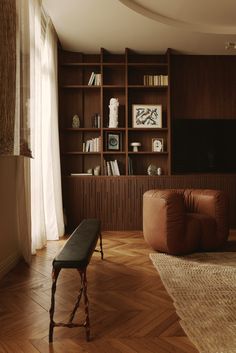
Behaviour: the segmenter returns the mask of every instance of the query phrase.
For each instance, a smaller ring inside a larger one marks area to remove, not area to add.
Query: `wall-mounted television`
[[[174,174],[189,173],[236,173],[236,120],[230,119],[174,119],[172,126],[172,171]]]

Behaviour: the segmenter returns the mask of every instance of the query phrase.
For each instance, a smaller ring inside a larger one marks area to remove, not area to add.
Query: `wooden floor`
[[[48,242],[47,249],[40,251],[34,256],[31,268],[22,263],[0,281],[0,353],[37,353],[138,353],[198,353],[182,330],[171,299],[165,290],[157,272],[148,257],[150,250],[144,241],[141,232],[103,232],[105,258],[102,262],[99,253],[94,253],[88,268],[88,292],[90,303],[91,332],[92,340],[88,344],[85,339],[85,333],[83,328],[55,328],[53,345],[48,343],[48,334],[51,281],[51,266],[52,260],[58,250],[63,245],[64,240],[57,242]],[[79,278],[76,270],[65,270],[60,273],[57,287],[56,304],[56,318],[62,319],[67,317],[73,306],[79,286]]]

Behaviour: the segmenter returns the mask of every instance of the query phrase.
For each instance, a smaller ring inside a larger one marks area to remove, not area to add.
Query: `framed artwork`
[[[121,149],[121,133],[106,132],[106,145],[107,151],[120,151]]]
[[[162,106],[160,105],[152,105],[148,104],[142,105],[138,104],[134,104],[133,106],[132,104],[132,127],[135,128],[162,128]]]
[[[152,151],[155,152],[163,152],[164,150],[164,142],[163,138],[160,138],[156,137],[158,138],[153,138],[152,141]]]

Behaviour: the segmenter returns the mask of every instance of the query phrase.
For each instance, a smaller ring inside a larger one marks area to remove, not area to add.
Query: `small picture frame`
[[[155,137],[157,138],[153,138],[152,141],[152,151],[155,152],[163,152],[164,150],[164,140],[163,138]]]
[[[133,104],[132,107],[132,127],[135,128],[162,128],[162,105],[157,105],[143,104],[145,105],[137,104]]]
[[[107,132],[106,135],[106,145],[107,151],[120,151],[121,149],[121,133],[113,132]]]

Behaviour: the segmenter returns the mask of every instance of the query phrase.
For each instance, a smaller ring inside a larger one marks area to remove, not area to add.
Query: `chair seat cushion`
[[[89,262],[93,252],[96,246],[97,242],[100,232],[101,222],[96,219],[84,219],[71,235],[60,252],[53,261],[53,268],[82,268],[87,266]]]

